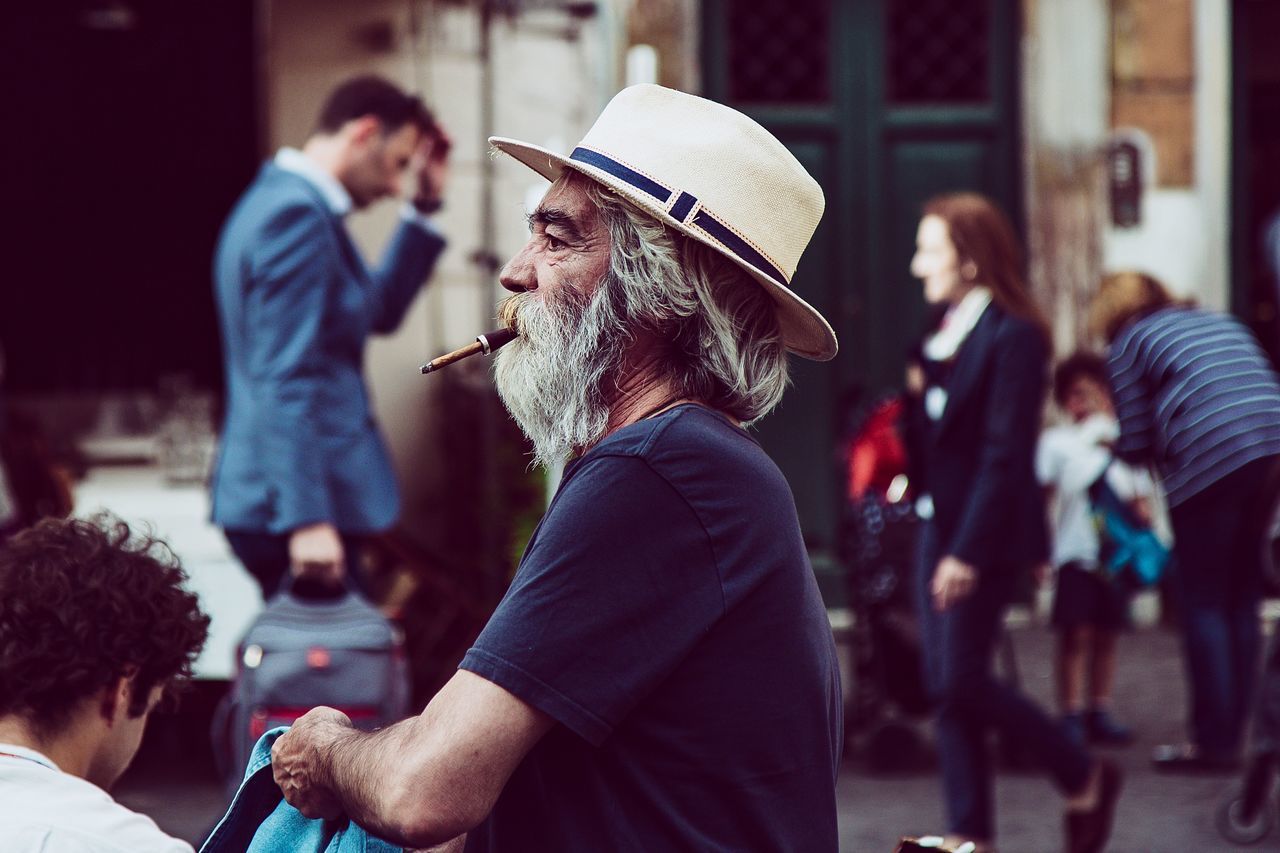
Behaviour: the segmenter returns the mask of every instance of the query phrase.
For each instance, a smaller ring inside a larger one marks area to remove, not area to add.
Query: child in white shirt
[[[1036,454],[1037,477],[1051,492],[1052,563],[1057,575],[1052,622],[1058,633],[1057,668],[1058,694],[1064,725],[1076,739],[1104,745],[1126,745],[1134,739],[1131,729],[1115,721],[1110,708],[1118,633],[1128,626],[1131,589],[1111,578],[1102,560],[1104,542],[1089,491],[1100,478],[1149,525],[1150,499],[1154,487],[1150,476],[1114,460],[1109,447],[1119,433],[1108,390],[1105,361],[1092,353],[1078,352],[1059,364],[1054,376],[1054,398],[1069,420],[1043,432]],[[1086,674],[1089,682],[1088,703],[1085,699]]]

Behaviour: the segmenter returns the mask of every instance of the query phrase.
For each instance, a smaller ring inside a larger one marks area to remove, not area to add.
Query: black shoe
[[[1125,746],[1133,743],[1134,735],[1132,729],[1117,722],[1106,710],[1096,709],[1088,712],[1085,718],[1085,725],[1089,739],[1093,743],[1106,746]]]
[[[1060,725],[1062,729],[1073,742],[1082,747],[1086,746],[1086,723],[1085,716],[1082,712],[1063,713],[1060,719]]]
[[[1103,760],[1098,762],[1100,769],[1099,791],[1094,807],[1086,811],[1068,811],[1063,818],[1067,853],[1102,853],[1111,832],[1116,806],[1123,784],[1123,775],[1119,768],[1109,761]]]
[[[1231,775],[1239,771],[1241,765],[1239,757],[1236,753],[1203,750],[1192,744],[1173,744],[1157,746],[1152,755],[1152,762],[1156,769],[1163,772],[1179,773]]]

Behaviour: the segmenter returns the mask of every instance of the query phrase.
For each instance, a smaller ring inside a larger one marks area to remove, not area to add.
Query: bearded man
[[[787,350],[818,360],[833,357],[837,342],[828,324],[786,286],[822,212],[822,191],[780,143],[752,120],[719,104],[655,86],[637,86],[618,94],[577,149],[566,157],[514,140],[492,139],[494,145],[555,182],[530,218],[531,240],[501,271],[502,285],[513,292],[500,313],[521,335],[496,356],[496,379],[505,404],[533,442],[540,465],[572,460],[501,604],[453,678],[416,718],[376,734],[360,734],[337,710],[314,709],[275,744],[274,773],[289,802],[309,816],[347,816],[386,840],[416,846],[447,842],[483,851],[836,850],[835,784],[841,747],[841,690],[834,645],[785,479],[745,428],[779,403],[787,381]]]

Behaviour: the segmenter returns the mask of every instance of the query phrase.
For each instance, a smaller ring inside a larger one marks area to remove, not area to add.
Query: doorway
[[[744,111],[776,135],[824,188],[827,211],[794,276],[793,288],[828,318],[840,339],[840,354],[831,365],[793,360],[794,385],[778,409],[758,425],[759,438],[791,483],[810,553],[829,602],[841,596],[837,560],[843,481],[839,447],[849,415],[901,386],[906,352],[922,333],[926,311],[919,285],[907,272],[923,202],[939,193],[974,189],[993,198],[1021,224],[1017,99],[1018,2],[1009,0],[709,0],[703,4],[703,77],[706,96]]]
[[[1276,364],[1280,366],[1280,283],[1273,265],[1278,259],[1266,257],[1263,229],[1280,214],[1280,51],[1276,51],[1275,38],[1280,31],[1280,4],[1270,0],[1235,0],[1233,7],[1233,276],[1233,310],[1252,327]]]
[[[221,222],[257,167],[259,145],[253,0],[49,0],[21,4],[9,14],[1,41],[9,94],[5,138],[10,236],[6,282],[0,290],[0,340],[5,352],[7,394],[96,396],[106,392],[154,391],[163,376],[184,376],[197,388],[213,390],[221,386],[220,352],[210,279],[211,258]]]

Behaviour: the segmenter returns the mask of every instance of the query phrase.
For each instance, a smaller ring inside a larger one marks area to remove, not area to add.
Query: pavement
[[[1109,852],[1114,853],[1214,853],[1241,849],[1280,850],[1280,826],[1264,842],[1252,848],[1238,848],[1220,839],[1213,825],[1216,804],[1236,781],[1234,777],[1167,776],[1155,773],[1147,762],[1153,745],[1183,739],[1184,688],[1179,644],[1176,635],[1158,628],[1144,628],[1122,638],[1115,701],[1117,717],[1135,726],[1140,740],[1129,748],[1108,751],[1127,774]],[[172,718],[149,732],[142,756],[117,789],[117,796],[129,806],[152,815],[165,830],[198,844],[224,809],[223,794],[212,773],[207,747],[201,747],[201,710],[184,719]],[[901,835],[937,833],[944,826],[938,780],[928,760],[915,772],[874,774],[855,753],[845,762],[838,788],[841,850],[856,853],[890,853]],[[1001,853],[1054,853],[1061,850],[1060,797],[1045,777],[1032,772],[1001,769],[997,781],[998,839]],[[1024,690],[1047,707],[1052,707],[1052,634],[1042,625],[1028,624],[1010,629]],[[918,730],[927,737],[929,727],[922,723]]]
[[[1115,853],[1212,853],[1235,850],[1280,850],[1280,826],[1261,844],[1249,849],[1224,842],[1214,828],[1215,809],[1237,777],[1178,776],[1155,773],[1148,761],[1154,745],[1183,740],[1185,697],[1179,637],[1161,628],[1146,628],[1121,638],[1115,700],[1116,717],[1134,726],[1139,738],[1133,746],[1105,751],[1125,771],[1125,783],[1108,852]],[[855,755],[845,766],[838,787],[841,850],[859,853],[890,853],[901,834],[938,834],[945,826],[938,778],[932,767],[905,774],[879,775],[867,771]],[[1045,776],[1032,772],[1000,769],[996,787],[997,839],[1001,853],[1054,853],[1061,850],[1061,798]],[[1042,626],[1028,626],[1011,631],[1024,691],[1048,708],[1053,708],[1052,633]]]

